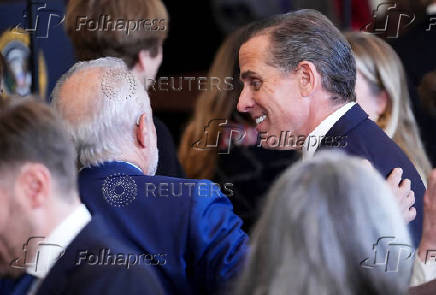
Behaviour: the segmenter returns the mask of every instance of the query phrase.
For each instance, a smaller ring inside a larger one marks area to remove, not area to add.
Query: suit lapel
[[[364,121],[368,119],[368,115],[364,112],[360,106],[357,103],[341,117],[326,134],[326,138],[333,139],[333,143],[335,140],[335,138],[346,136],[349,132],[357,126]],[[329,147],[332,145],[326,145],[325,138],[321,142],[320,148],[323,147]]]

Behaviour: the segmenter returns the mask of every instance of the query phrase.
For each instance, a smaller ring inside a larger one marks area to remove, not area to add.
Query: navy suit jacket
[[[386,133],[373,122],[357,103],[344,115],[340,118],[328,132],[322,141],[319,149],[338,148],[343,150],[348,154],[361,157],[368,160],[384,177],[388,176],[394,168],[403,168],[403,179],[406,178],[411,181],[411,187],[415,194],[415,206],[417,214],[415,220],[409,224],[410,232],[416,248],[419,244],[422,232],[423,206],[423,196],[425,192],[425,187],[419,174],[406,155],[396,143],[386,135]]]
[[[85,168],[80,171],[79,184],[81,199],[93,214],[101,214],[109,224],[113,236],[126,242],[139,253],[147,253],[162,260],[155,267],[164,287],[169,294],[211,294],[217,291],[231,278],[236,274],[247,251],[247,236],[241,229],[242,222],[238,216],[234,214],[230,201],[210,181],[182,179],[159,176],[147,176],[131,164],[120,162],[106,162],[97,167]],[[165,263],[161,263],[164,256]]]
[[[36,291],[36,295],[48,295],[52,294],[63,295],[80,295],[109,294],[113,295],[124,294],[157,294],[162,295],[164,292],[154,271],[154,267],[146,261],[138,259],[135,264],[132,258],[128,269],[125,257],[134,256],[133,251],[111,236],[111,232],[107,225],[100,216],[93,216],[91,221],[82,230],[65,250],[63,255],[51,269]],[[13,295],[26,295],[32,283],[31,279],[23,277],[16,285],[13,291]],[[107,259],[108,255],[102,256],[102,250],[113,255],[121,255],[121,260]],[[87,253],[96,255],[92,259],[86,260]],[[9,294],[10,291],[2,290],[2,294]],[[101,257],[97,261],[95,257]]]

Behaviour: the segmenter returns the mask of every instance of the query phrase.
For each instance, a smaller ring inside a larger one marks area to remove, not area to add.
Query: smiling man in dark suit
[[[13,98],[13,103],[8,101],[0,106],[0,273],[0,294],[28,294],[164,294],[151,266],[132,261],[128,268],[125,260],[135,252],[112,237],[107,226],[99,216],[92,217],[87,209],[79,200],[75,164],[76,155],[72,144],[61,121],[48,106],[32,101],[16,103],[21,98]],[[104,250],[121,256],[125,261],[110,259],[103,260],[95,255]],[[18,279],[8,285],[7,277]]]
[[[293,149],[302,149],[303,159],[312,157],[317,150],[328,148],[340,148],[352,155],[359,156],[370,161],[377,170],[385,177],[396,167],[402,168],[404,178],[410,179],[412,189],[415,193],[417,215],[410,228],[416,245],[419,241],[422,229],[422,199],[425,189],[419,174],[403,152],[375,123],[368,119],[368,115],[355,102],[355,83],[356,75],[355,62],[349,45],[342,35],[326,17],[314,10],[302,10],[276,16],[252,25],[239,52],[239,60],[241,76],[244,86],[239,98],[238,107],[239,112],[248,112],[256,122],[261,144],[266,148]],[[413,204],[413,193],[410,193],[410,204]]]
[[[237,272],[246,253],[248,237],[241,229],[242,221],[234,213],[230,201],[221,192],[217,185],[205,180],[194,180],[155,176],[158,159],[158,150],[156,144],[156,135],[149,98],[146,92],[121,59],[107,57],[75,65],[59,82],[54,91],[52,104],[65,120],[79,154],[81,169],[79,177],[80,197],[93,214],[102,214],[110,225],[113,236],[128,243],[140,253],[151,253],[160,263],[156,262],[156,270],[167,292],[174,294],[213,294],[226,284]]]

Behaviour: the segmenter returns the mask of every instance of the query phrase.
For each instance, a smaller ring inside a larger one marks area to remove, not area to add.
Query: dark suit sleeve
[[[93,267],[87,267],[87,270],[80,275],[73,278],[70,282],[70,286],[66,288],[65,295],[92,295],[96,294],[115,295],[134,295],[138,294],[145,295],[161,295],[165,294],[157,279],[151,269],[150,270],[143,267],[137,267],[126,269],[122,267],[106,266],[97,266]]]
[[[436,294],[436,280],[433,280],[421,285],[409,288],[409,294],[412,295],[432,295]]]
[[[154,122],[156,129],[157,141],[157,145],[159,152],[159,159],[156,174],[161,175],[173,177],[184,178],[185,174],[178,159],[173,139],[168,129],[165,124],[156,117],[153,117]]]
[[[211,294],[217,291],[217,286],[224,287],[223,285],[236,275],[241,266],[248,249],[248,237],[245,232],[241,229],[242,223],[241,219],[233,212],[233,207],[229,199],[218,190],[217,185],[209,181],[205,180],[197,183],[192,201],[192,209],[190,224],[190,244],[188,247],[193,258],[195,265],[191,266],[196,286],[207,286],[207,290],[197,290],[204,294]]]

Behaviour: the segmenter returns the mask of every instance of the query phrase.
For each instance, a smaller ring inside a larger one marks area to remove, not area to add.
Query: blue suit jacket
[[[419,244],[422,232],[423,206],[423,196],[425,192],[425,187],[419,174],[404,152],[400,148],[392,139],[388,137],[384,131],[375,124],[361,108],[357,103],[344,115],[339,119],[329,131],[326,136],[322,141],[319,149],[338,148],[343,150],[348,154],[364,158],[371,162],[374,167],[385,177],[389,175],[393,169],[398,167],[403,169],[403,178],[408,178],[411,182],[411,187],[415,194],[415,206],[417,214],[415,220],[409,224],[410,232],[416,248]]]
[[[161,176],[147,176],[130,164],[121,162],[105,162],[101,166],[82,169],[79,176],[79,184],[81,199],[93,214],[101,214],[109,224],[113,236],[126,242],[139,253],[148,253],[161,262],[156,263],[156,269],[166,291],[171,294],[213,294],[236,274],[247,251],[247,236],[241,229],[242,222],[238,216],[234,214],[230,201],[210,181],[181,179]]]

